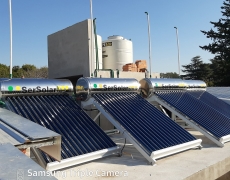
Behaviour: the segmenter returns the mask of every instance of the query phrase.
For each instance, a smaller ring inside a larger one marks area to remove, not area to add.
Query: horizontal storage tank
[[[82,78],[78,79],[76,86],[76,95],[83,101],[88,100],[91,96],[91,94],[99,93],[118,92],[134,92],[139,93],[140,88],[140,84],[139,83],[136,79],[132,78],[91,78],[85,77],[87,78]]]
[[[103,65],[103,69],[113,69],[113,70],[117,69],[121,71],[123,66],[124,65],[128,63],[133,63],[133,48],[132,41],[124,38],[125,37],[115,35],[113,36],[108,37],[108,40],[102,42],[102,51]]]
[[[200,80],[183,80],[187,85],[188,88],[206,88],[207,86],[205,82]]]
[[[198,80],[191,80],[173,79],[161,79],[149,78],[145,78],[140,81],[142,95],[145,97],[149,97],[153,95],[153,93],[157,90],[167,90],[182,89],[186,89],[184,90],[191,89],[206,89],[206,84],[204,81]]]
[[[102,37],[98,35],[97,36],[98,53],[98,57],[99,65],[99,69],[102,69],[103,68],[102,63]],[[95,70],[96,68],[96,57],[97,59],[96,52],[96,46],[93,48],[95,48],[94,55],[95,59],[94,57],[95,61],[95,65],[94,63]]]
[[[45,93],[52,93],[67,92],[71,92],[73,91],[73,87],[72,82],[66,79],[38,79],[30,78],[26,79],[14,78],[12,79],[0,79],[0,93],[4,95],[4,94],[8,94],[7,95],[18,93],[17,94],[21,93],[24,94]]]

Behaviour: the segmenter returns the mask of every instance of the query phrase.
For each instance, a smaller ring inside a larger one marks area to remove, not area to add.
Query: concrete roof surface
[[[203,135],[199,132],[195,131],[189,131],[197,138],[201,138],[203,147],[201,150],[197,149],[193,149],[179,153],[160,159],[158,159],[156,165],[150,166],[147,161],[128,141],[123,151],[123,156],[119,157],[115,155],[100,159],[87,163],[70,168],[61,170],[56,176],[57,179],[62,180],[62,179],[69,180],[81,178],[82,179],[135,179],[146,180],[151,179],[162,180],[199,179],[198,177],[202,178],[200,173],[207,173],[205,177],[210,180],[222,176],[225,170],[220,168],[226,168],[226,166],[216,168],[212,166],[224,161],[228,157],[230,161],[230,142],[226,143],[223,148],[219,147],[208,139]],[[124,141],[119,134],[117,134],[110,137],[119,145],[123,146]],[[202,172],[205,168],[206,172]],[[120,139],[117,142],[116,139]]]

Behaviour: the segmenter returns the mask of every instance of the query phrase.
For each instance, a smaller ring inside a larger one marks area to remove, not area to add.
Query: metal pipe
[[[98,51],[98,44],[97,39],[96,26],[96,19],[95,17],[93,21],[94,27],[94,34],[95,38],[94,36],[95,40],[95,44],[96,56],[96,69],[99,69],[99,64]]]
[[[12,78],[12,15],[11,4],[11,0],[9,0],[9,6],[10,20],[10,78]]]
[[[145,12],[145,13],[147,16],[148,28],[148,32],[149,46],[149,59],[150,73],[150,79],[151,77],[151,60],[152,62],[151,53],[151,42],[150,29],[150,23],[149,16],[148,12]]]
[[[94,57],[94,43],[93,28],[93,13],[92,0],[90,0],[90,11],[91,25],[91,58],[89,63],[90,67],[89,73],[90,71],[90,76],[93,76],[93,71]]]
[[[117,69],[116,68],[117,72],[117,78],[119,78],[119,70]]]
[[[176,30],[177,43],[178,55],[178,73],[180,77],[180,54],[179,43],[178,32],[178,28],[176,27],[174,27]]]

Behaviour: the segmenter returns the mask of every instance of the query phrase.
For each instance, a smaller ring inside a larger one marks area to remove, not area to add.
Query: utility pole
[[[151,65],[152,61],[151,54],[151,43],[150,28],[150,23],[149,16],[148,12],[145,12],[145,13],[147,16],[148,29],[148,33],[149,47],[149,59],[150,73],[150,79],[151,77],[151,72],[152,74],[151,69]]]
[[[177,43],[178,55],[178,73],[180,77],[180,54],[179,43],[178,32],[178,28],[176,27],[174,27],[176,30]]]
[[[9,0],[9,6],[10,20],[10,79],[12,79],[12,15],[11,4],[11,0]]]
[[[92,0],[90,0],[90,10],[91,26],[91,58],[89,62],[90,70],[89,70],[91,78],[93,75],[94,59],[94,35],[93,20],[93,11]]]

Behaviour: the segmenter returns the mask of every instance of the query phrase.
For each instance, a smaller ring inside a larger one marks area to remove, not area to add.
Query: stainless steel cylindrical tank
[[[140,83],[141,87],[140,87],[142,94],[144,97],[148,97],[152,96],[155,91],[161,89],[159,90],[166,89],[186,89],[197,88],[201,88],[205,89],[206,87],[206,83],[202,81],[198,80],[191,80],[173,79],[161,79],[149,78],[145,78],[141,80],[140,79]]]
[[[206,88],[206,86],[207,86],[205,82],[200,80],[184,80],[184,81],[187,85],[188,88]]]
[[[82,78],[78,79],[76,86],[76,93],[77,97],[83,101],[89,100],[88,99],[92,96],[90,95],[96,93],[115,92],[139,92],[140,86],[139,82],[136,79],[132,78],[89,78],[85,77],[87,78]]]
[[[67,92],[71,92],[73,91],[73,87],[72,82],[66,79],[40,79],[28,78],[24,79],[18,78],[14,78],[12,79],[5,79],[0,81],[0,92],[3,94],[26,93],[24,94],[39,93],[50,93]]]
[[[103,41],[102,46],[103,67],[103,69],[113,69],[113,70],[117,69],[121,71],[123,66],[124,65],[128,63],[133,63],[133,48],[132,41],[124,38],[124,37],[116,35],[108,37],[108,40]]]

